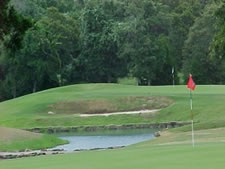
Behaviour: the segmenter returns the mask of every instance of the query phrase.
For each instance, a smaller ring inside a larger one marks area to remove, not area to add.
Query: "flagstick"
[[[175,83],[174,76],[174,72],[173,74],[173,87],[175,87]]]
[[[174,67],[172,67],[172,75],[173,83],[173,87],[175,87],[175,79],[174,81],[175,77],[174,72]]]
[[[195,146],[194,135],[194,128],[193,115],[192,108],[193,110],[192,99],[192,92],[190,88],[190,102],[191,110],[191,114],[192,128],[192,146],[194,147]]]

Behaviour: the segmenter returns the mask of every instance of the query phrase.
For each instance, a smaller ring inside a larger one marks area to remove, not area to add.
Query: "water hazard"
[[[97,132],[93,132],[73,133],[64,133],[57,135],[59,138],[70,141],[69,142],[69,144],[58,146],[53,149],[63,149],[66,151],[72,151],[76,150],[85,149],[90,150],[88,149],[102,148],[115,147],[122,146],[126,146],[145,141],[149,140],[154,138],[154,134],[155,130],[149,129],[126,129],[122,130],[114,130]]]

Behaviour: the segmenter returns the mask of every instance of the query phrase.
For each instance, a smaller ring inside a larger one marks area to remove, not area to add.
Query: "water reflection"
[[[67,151],[72,151],[80,149],[85,149],[104,148],[122,146],[126,146],[137,143],[152,139],[154,138],[154,133],[155,131],[151,129],[129,129],[124,130],[114,130],[98,132],[94,132],[74,133],[59,134],[58,137],[69,141],[70,142],[69,144],[56,147],[58,149],[63,149]]]

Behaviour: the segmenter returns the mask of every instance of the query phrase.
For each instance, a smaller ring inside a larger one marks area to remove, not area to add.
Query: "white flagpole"
[[[174,67],[172,67],[172,75],[173,83],[173,87],[175,87],[174,72]]]
[[[195,146],[194,133],[194,126],[193,115],[192,108],[193,110],[192,99],[192,92],[190,88],[190,100],[191,114],[192,128],[192,146],[194,147]]]

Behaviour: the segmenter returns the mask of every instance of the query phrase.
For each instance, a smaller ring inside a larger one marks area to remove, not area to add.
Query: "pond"
[[[69,144],[58,146],[53,149],[63,149],[66,151],[73,151],[83,149],[88,150],[98,148],[104,148],[115,147],[126,146],[145,141],[155,138],[154,137],[155,130],[151,129],[124,129],[122,130],[112,130],[97,132],[93,132],[73,133],[65,133],[57,134],[58,137],[62,139],[70,141],[69,142]]]

